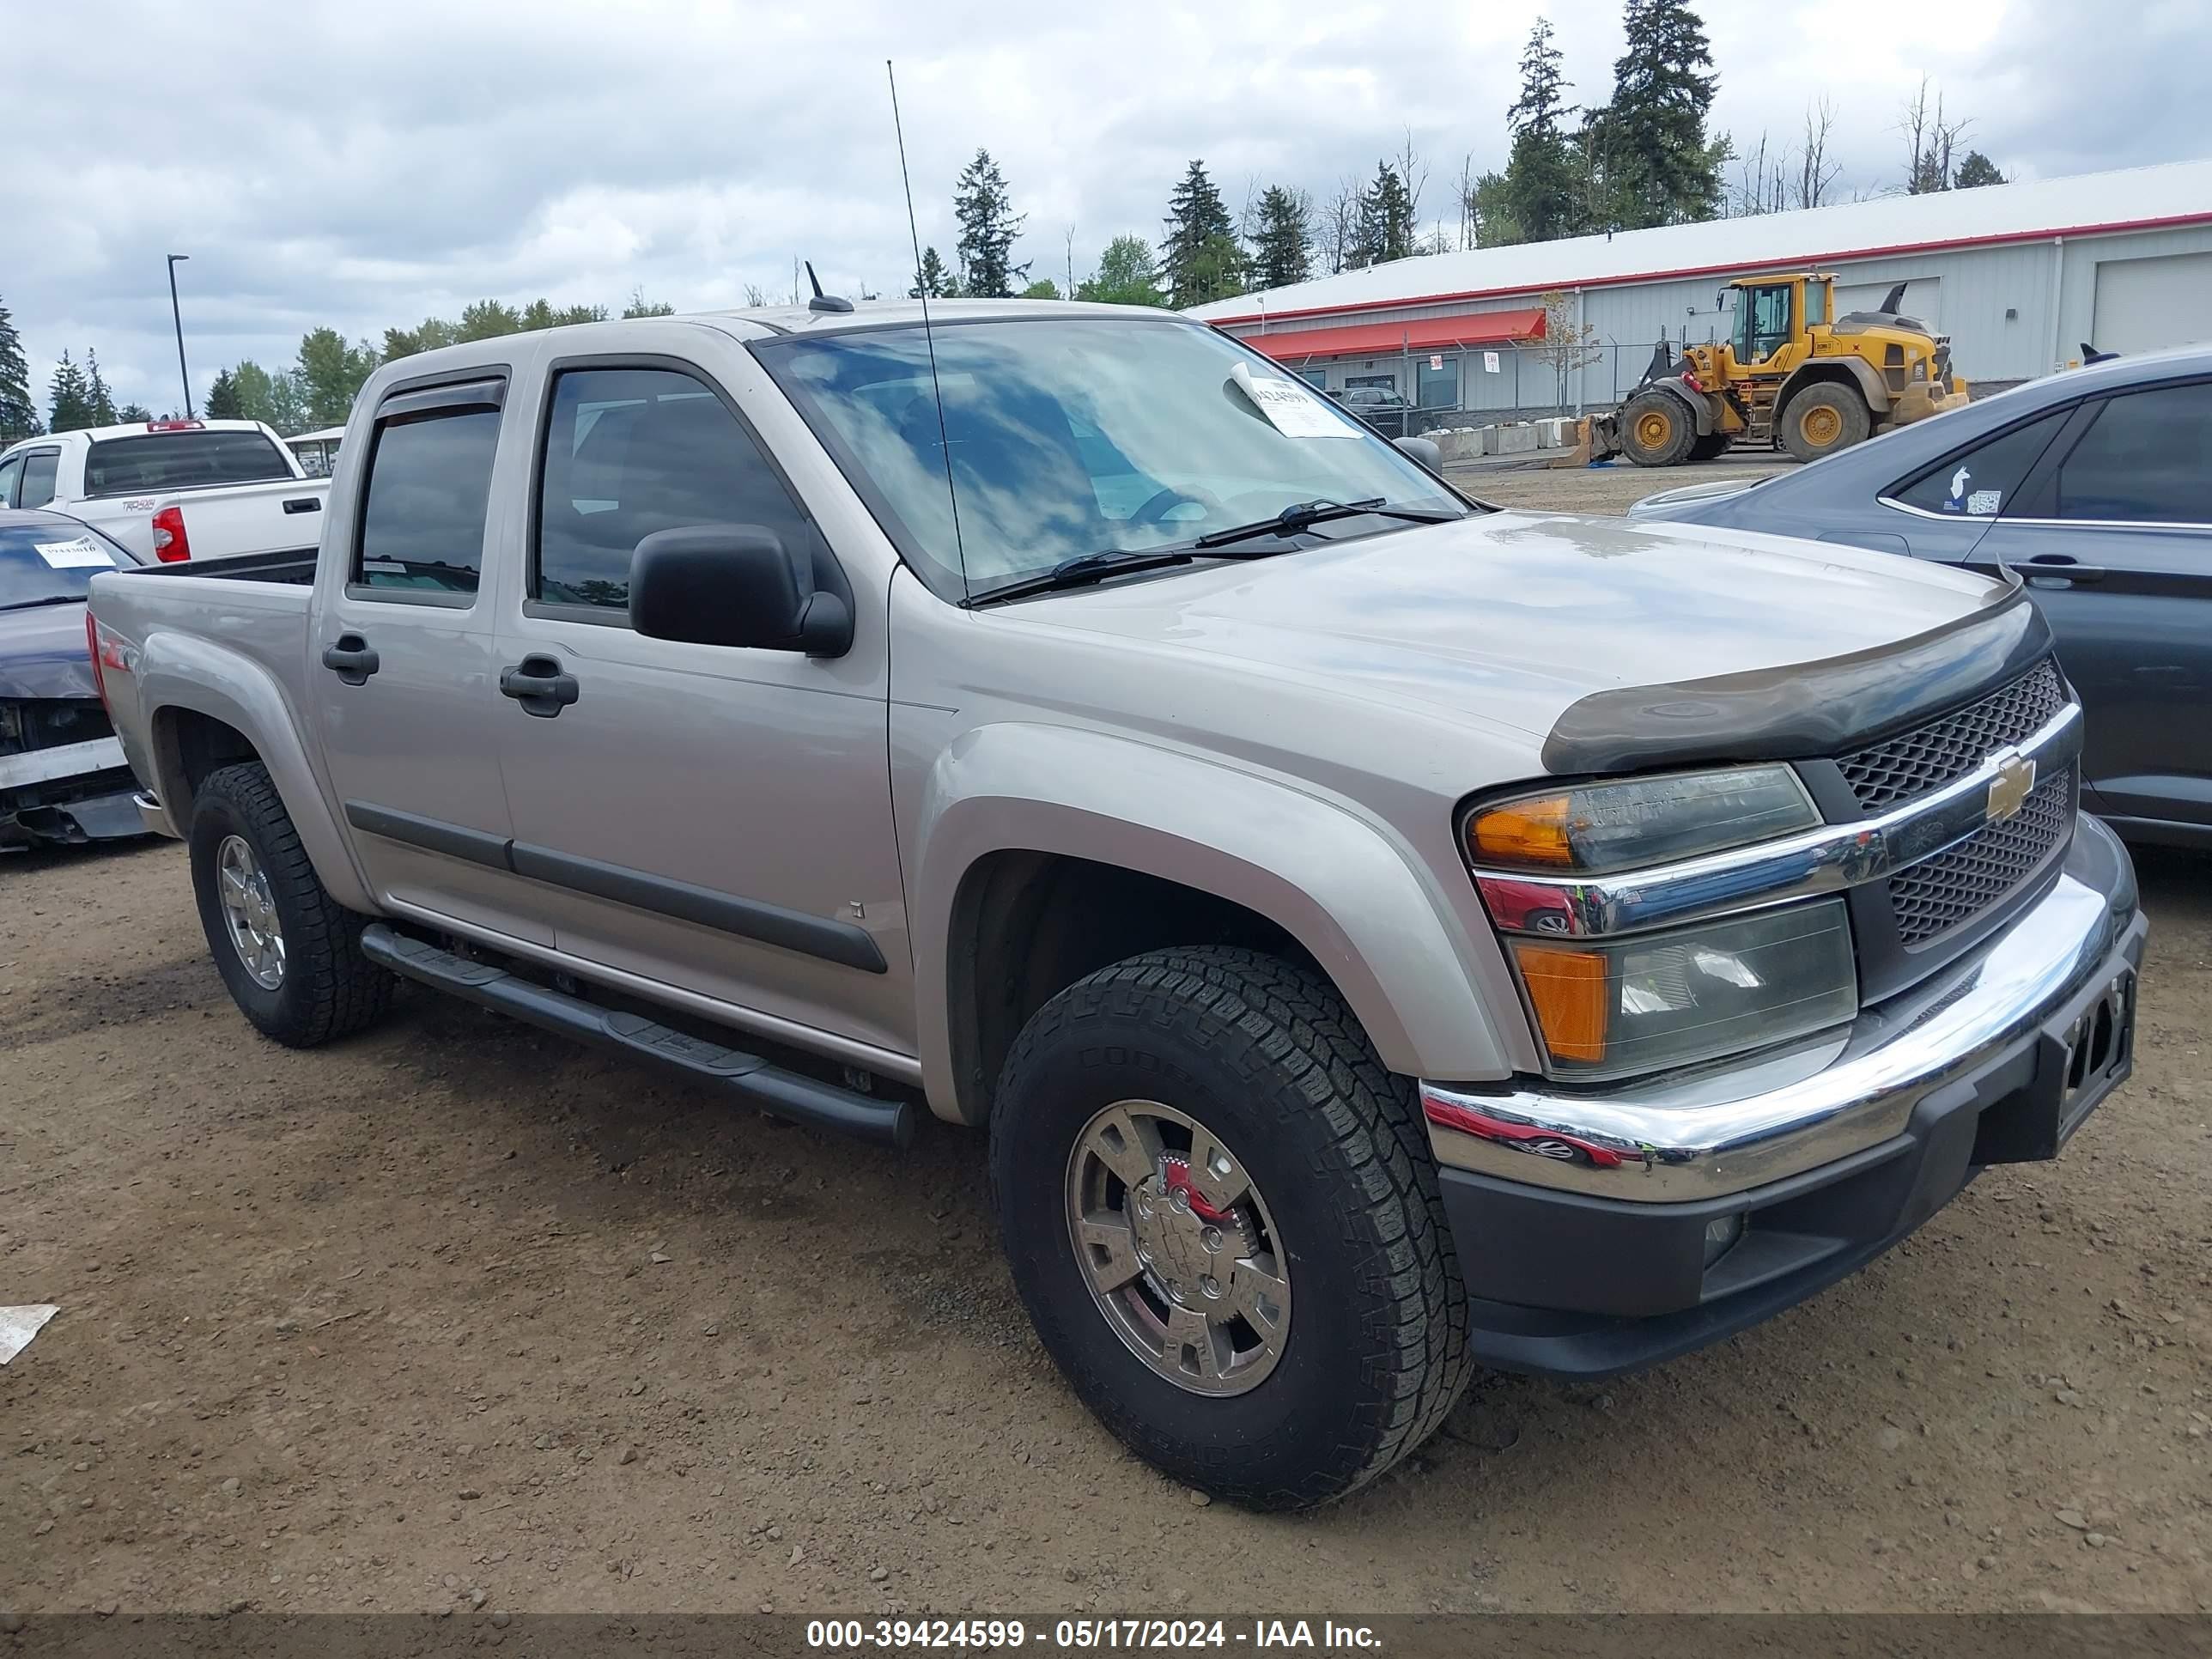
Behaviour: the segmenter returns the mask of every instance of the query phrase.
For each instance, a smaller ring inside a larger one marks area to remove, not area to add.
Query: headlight
[[[1680,1066],[1801,1036],[1854,1018],[1857,1006],[1854,959],[1844,899],[1832,896],[1666,932],[1612,939],[1560,940],[1507,935],[1506,940],[1555,1075],[1562,1079],[1597,1080]]]
[[[1483,900],[1505,944],[1547,1056],[1547,1072],[1559,1079],[1594,1081],[1674,1068],[1765,1047],[1849,1020],[1857,1012],[1856,967],[1844,900],[1832,896],[1711,915],[1695,924],[1646,932],[1617,931],[1596,888],[1633,888],[1638,872],[1754,847],[1820,826],[1820,814],[1791,767],[1770,764],[1553,787],[1484,804],[1467,814],[1462,833]],[[1728,871],[1717,867],[1696,877],[1717,896],[1729,891]]]
[[[1467,853],[1476,866],[1557,873],[1602,873],[1661,863],[1755,842],[1819,824],[1820,816],[1794,771],[1787,766],[1770,765],[1571,787],[1486,805],[1468,814],[1464,829]]]

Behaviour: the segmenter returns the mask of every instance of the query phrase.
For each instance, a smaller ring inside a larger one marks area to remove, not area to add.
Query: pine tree
[[[136,403],[129,403],[119,406],[114,411],[116,423],[133,424],[149,422],[154,418],[148,406]]]
[[[1376,178],[1361,196],[1354,264],[1365,267],[1408,257],[1415,251],[1412,199],[1395,167],[1386,161],[1379,163]]]
[[[27,363],[12,317],[4,304],[0,304],[0,447],[41,432],[38,411],[30,391]]]
[[[1684,0],[1625,0],[1626,51],[1616,62],[1613,100],[1602,116],[1602,158],[1611,204],[1620,228],[1632,228],[1713,218],[1723,203],[1722,164],[1730,153],[1725,137],[1708,137],[1706,122],[1718,82],[1703,23]]]
[[[1514,138],[1501,185],[1503,217],[1510,221],[1514,241],[1543,241],[1577,234],[1584,228],[1574,147],[1562,124],[1574,111],[1563,100],[1566,86],[1560,71],[1561,54],[1553,42],[1553,28],[1547,19],[1538,18],[1521,61],[1522,90],[1507,118]]]
[[[220,370],[209,389],[204,404],[205,413],[210,419],[244,419],[237,385],[229,368]]]
[[[1029,263],[1012,264],[1011,252],[1026,217],[1012,212],[1007,187],[1001,172],[987,150],[981,149],[957,181],[953,209],[961,230],[956,250],[963,272],[963,289],[969,297],[1009,298],[1018,282],[1026,282]]]
[[[1269,187],[1261,196],[1258,208],[1258,228],[1253,239],[1252,279],[1260,288],[1279,288],[1306,281],[1313,264],[1310,201],[1303,195],[1278,185]]]
[[[1158,307],[1166,301],[1158,286],[1152,252],[1145,239],[1130,234],[1115,237],[1103,252],[1093,275],[1077,286],[1075,298],[1085,301]]]
[[[1232,222],[1219,193],[1200,161],[1193,161],[1172,195],[1161,252],[1162,273],[1169,292],[1169,303],[1179,310],[1242,292],[1242,258]]]
[[[1951,185],[1954,189],[1966,189],[2007,183],[2005,176],[1987,156],[1978,150],[1971,150],[1958,166]]]
[[[86,396],[90,418],[88,424],[94,428],[118,424],[118,414],[110,387],[105,380],[97,361],[96,351],[88,349],[87,357]]]
[[[270,373],[251,360],[244,360],[229,372],[237,417],[276,426],[277,410],[274,381]]]
[[[676,313],[676,307],[670,302],[647,301],[641,288],[634,288],[630,299],[625,305],[622,313],[623,319],[632,319],[672,316]]]
[[[88,385],[83,373],[65,350],[50,381],[48,428],[53,433],[82,429],[94,425]]]
[[[336,330],[322,326],[302,337],[295,374],[299,406],[294,416],[313,428],[341,424],[349,417],[355,395],[379,362],[378,352],[365,341],[357,346],[349,345]],[[270,422],[289,434],[299,429],[278,420]],[[511,309],[501,307],[510,318],[514,315]]]
[[[958,286],[950,270],[946,268],[934,246],[925,248],[909,297],[946,298],[957,297]]]

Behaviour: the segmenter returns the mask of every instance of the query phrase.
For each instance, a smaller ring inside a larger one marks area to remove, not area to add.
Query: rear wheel
[[[1022,1032],[1006,1069],[992,1125],[992,1182],[1013,1278],[1044,1344],[1085,1404],[1135,1451],[1179,1480],[1257,1509],[1293,1509],[1338,1498],[1379,1475],[1437,1427],[1469,1377],[1466,1304],[1424,1129],[1407,1084],[1382,1067],[1335,991],[1311,972],[1253,951],[1208,948],[1157,951],[1100,970],[1052,999]]]
[[[1665,392],[1644,392],[1629,400],[1619,418],[1622,448],[1632,462],[1642,466],[1670,466],[1686,459],[1697,436],[1691,410],[1680,398]]]
[[[1799,461],[1808,462],[1866,440],[1871,431],[1872,417],[1865,401],[1853,390],[1832,384],[1815,384],[1793,396],[1783,411],[1779,425],[1784,447]]]
[[[362,954],[358,940],[367,919],[342,908],[323,887],[265,769],[257,763],[225,767],[208,776],[194,796],[188,845],[195,896],[211,955],[234,1001],[257,1030],[289,1047],[309,1048],[372,1024],[388,1006],[393,979]]]

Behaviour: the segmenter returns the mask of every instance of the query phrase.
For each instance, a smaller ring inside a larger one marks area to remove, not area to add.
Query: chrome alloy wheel
[[[282,927],[267,875],[249,843],[240,836],[227,836],[218,848],[216,868],[218,896],[228,935],[240,961],[251,978],[264,989],[275,990],[283,986],[287,957]]]
[[[1098,1308],[1130,1351],[1180,1388],[1209,1396],[1239,1395],[1260,1384],[1276,1367],[1288,1336],[1291,1306],[1286,1255],[1264,1200],[1241,1162],[1206,1127],[1176,1109],[1146,1100],[1123,1100],[1098,1111],[1077,1139],[1066,1175],[1066,1212],[1075,1253]]]

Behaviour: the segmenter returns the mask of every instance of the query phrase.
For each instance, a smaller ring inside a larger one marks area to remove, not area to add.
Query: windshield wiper
[[[0,612],[69,603],[83,604],[88,596],[82,594],[56,594],[0,605]]]
[[[1370,514],[1412,523],[1443,523],[1462,516],[1454,513],[1389,506],[1381,496],[1348,502],[1322,500],[1289,505],[1274,516],[1204,534],[1191,544],[1197,549],[1210,549],[1265,535],[1295,535],[1315,525],[1350,517]]]
[[[1109,576],[1133,571],[1189,563],[1195,556],[1188,549],[1151,550],[1109,551],[1087,554],[1066,559],[1037,576],[1021,579],[972,594],[969,604],[1012,599],[1097,583]]]
[[[1074,556],[1034,577],[1022,579],[970,595],[969,605],[1013,599],[1097,583],[1111,576],[1189,563],[1197,557],[1255,561],[1286,550],[1249,550],[1230,553],[1215,550],[1230,544],[1267,535],[1294,536],[1316,523],[1370,514],[1414,523],[1441,523],[1462,516],[1450,513],[1386,506],[1382,497],[1347,503],[1321,501],[1291,505],[1273,517],[1203,535],[1183,547],[1143,550],[1110,550]]]

